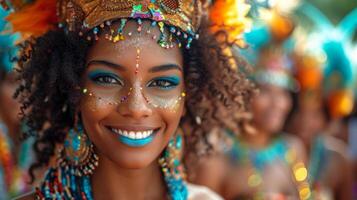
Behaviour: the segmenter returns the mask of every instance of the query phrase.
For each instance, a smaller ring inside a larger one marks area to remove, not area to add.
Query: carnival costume
[[[131,36],[131,32],[127,33],[123,31],[128,21],[134,19],[137,23],[137,32],[151,35],[151,29],[143,29],[143,21],[150,21],[152,28],[157,26],[160,31],[160,37],[152,36],[159,46],[168,49],[177,46],[189,49],[193,40],[199,39],[198,31],[200,27],[201,18],[207,17],[208,2],[196,0],[74,0],[39,0],[31,2],[13,0],[15,1],[0,1],[5,8],[12,9],[16,12],[8,17],[14,32],[20,32],[24,38],[31,42],[35,38],[41,36],[51,30],[62,31],[68,34],[77,34],[85,40],[94,41],[99,40],[99,34],[105,31],[105,39],[117,43]],[[49,169],[42,185],[36,191],[36,199],[93,199],[90,178],[98,165],[99,158],[95,153],[94,146],[88,138],[81,125],[76,125],[76,128],[70,130],[64,143],[64,147],[60,151],[57,166]],[[193,194],[205,189],[188,184],[184,179],[183,168],[180,162],[180,154],[182,146],[182,136],[178,135],[172,138],[159,161],[167,186],[170,200],[182,200],[191,199]],[[210,30],[214,33],[223,29],[230,33],[230,39],[234,42],[239,40],[239,36],[245,25],[244,16],[250,8],[244,5],[244,12],[237,13],[215,11],[210,15],[210,19],[213,23]],[[230,4],[235,6],[244,4],[242,0],[237,1],[227,1],[224,8]],[[200,197],[207,199],[221,199],[211,192],[205,192],[210,195]],[[221,17],[228,17],[239,18],[231,21],[226,25]],[[85,88],[81,90],[83,95],[94,95]],[[175,102],[179,102],[186,97],[183,91],[181,95]],[[119,26],[115,28],[113,24],[119,21]],[[148,100],[154,107],[161,106],[153,103]],[[127,97],[122,97],[121,101],[125,101]],[[222,1],[216,1],[222,5]]]
[[[27,141],[22,144],[19,149],[19,153],[16,160],[13,154],[14,148],[15,148],[14,143],[10,138],[8,128],[4,122],[3,123],[0,118],[0,199],[7,199],[18,195],[29,190],[27,171],[31,162],[33,157],[31,153],[31,145],[34,141]],[[16,56],[15,40],[18,38],[17,35],[12,35],[7,28],[8,23],[6,23],[5,18],[9,13],[4,10],[0,7],[0,70],[5,77],[0,77],[0,79],[6,78],[7,75],[14,72],[14,63],[11,62],[12,58]],[[21,126],[22,131],[26,126]]]
[[[272,18],[283,23],[273,23],[273,19],[271,24],[267,23],[255,26],[252,31],[245,34],[245,38],[247,42],[248,48],[239,50],[239,53],[242,54],[253,67],[252,73],[247,75],[257,84],[262,85],[273,85],[291,91],[297,91],[298,85],[292,74],[292,62],[290,54],[291,50],[291,43],[290,36],[294,28],[292,20],[273,11]],[[263,149],[257,150],[252,148],[239,136],[232,133],[228,133],[233,142],[231,149],[227,152],[233,165],[238,165],[251,166],[253,172],[248,176],[247,184],[250,188],[254,188],[258,190],[251,198],[256,199],[271,199],[290,198],[283,193],[269,193],[261,188],[263,181],[263,176],[265,171],[269,166],[280,163],[288,168],[298,195],[301,200],[311,199],[311,190],[308,181],[308,172],[303,161],[298,159],[296,150],[289,143],[288,139],[281,133],[273,138],[269,145]],[[274,27],[281,25],[285,27]]]

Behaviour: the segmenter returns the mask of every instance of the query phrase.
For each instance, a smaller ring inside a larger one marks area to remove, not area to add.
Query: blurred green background
[[[338,24],[341,19],[347,14],[355,8],[357,8],[357,0],[307,0],[307,2],[309,2],[314,5],[318,8],[330,19],[333,24]]]

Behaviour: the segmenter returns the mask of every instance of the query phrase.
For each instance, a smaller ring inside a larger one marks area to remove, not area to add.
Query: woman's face
[[[261,85],[259,94],[253,98],[252,104],[252,108],[254,125],[260,130],[262,130],[268,133],[275,133],[282,130],[286,118],[291,108],[291,97],[289,93],[283,88],[272,85]]]
[[[20,114],[20,105],[13,97],[14,94],[18,85],[16,82],[16,78],[14,73],[10,73],[6,75],[4,80],[1,80],[0,87],[0,118],[1,118],[12,125],[16,124],[15,125],[20,123],[19,112]]]
[[[177,129],[180,119],[183,114],[184,106],[183,57],[178,46],[168,49],[164,49],[157,44],[157,40],[160,36],[160,29],[151,27],[148,22],[144,22],[142,31],[138,34],[136,22],[128,22],[124,30],[124,40],[114,43],[104,38],[104,33],[89,51],[87,58],[87,68],[83,77],[82,87],[83,95],[80,105],[80,110],[83,126],[90,139],[97,148],[99,156],[104,156],[121,167],[134,169],[146,167],[157,159]]]
[[[297,112],[295,116],[296,117],[295,128],[296,134],[305,141],[308,141],[315,137],[316,135],[321,133],[324,130],[326,122],[327,119],[325,117],[322,109],[320,105],[312,104],[303,104],[305,105],[300,105],[300,108]]]

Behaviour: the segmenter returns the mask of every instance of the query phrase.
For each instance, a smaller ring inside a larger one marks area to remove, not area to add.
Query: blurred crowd
[[[188,169],[190,181],[207,186],[227,199],[294,199],[293,196],[298,196],[302,199],[337,199],[342,200],[357,199],[357,59],[357,42],[356,38],[357,20],[357,3],[348,3],[343,7],[345,1],[309,1],[287,0],[283,1],[247,0],[250,10],[246,20],[251,26],[242,37],[242,47],[231,50],[234,55],[241,56],[244,63],[248,63],[248,68],[235,67],[239,70],[245,70],[247,77],[256,85],[256,92],[249,106],[251,112],[242,124],[244,132],[236,133],[221,127],[225,134],[211,138],[214,144],[212,153],[201,160],[198,165]],[[21,107],[13,97],[17,87],[15,58],[17,37],[6,33],[6,11],[0,9],[0,29],[3,30],[0,36],[0,199],[7,199],[31,190],[33,186],[28,171],[33,160],[31,139],[22,138],[21,134],[26,127],[21,120]],[[330,9],[339,6],[344,8],[329,15]]]

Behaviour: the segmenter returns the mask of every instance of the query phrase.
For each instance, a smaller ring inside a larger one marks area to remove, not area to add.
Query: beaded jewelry
[[[86,173],[82,170],[78,174],[78,167],[72,164],[68,164],[68,161],[64,161],[63,151],[60,151],[58,162],[58,166],[50,168],[47,173],[44,181],[40,188],[36,188],[36,200],[60,199],[69,200],[93,200],[92,190],[90,180],[91,173]],[[186,184],[184,180],[185,176],[183,171],[183,167],[180,162],[180,159],[182,151],[182,136],[178,133],[175,138],[171,139],[161,158],[159,159],[159,163],[162,169],[168,189],[170,200],[187,200],[188,196],[188,192]],[[78,141],[71,144],[76,146]],[[65,148],[71,148],[70,146]],[[95,155],[93,151],[93,155]]]
[[[231,160],[235,163],[241,163],[250,164],[252,167],[252,174],[248,178],[247,182],[250,187],[257,188],[262,184],[263,180],[262,176],[266,167],[270,164],[278,160],[282,161],[289,166],[297,188],[300,200],[304,200],[311,199],[311,191],[310,186],[308,182],[308,173],[306,168],[303,162],[299,161],[296,157],[296,153],[293,149],[289,148],[285,141],[281,138],[277,138],[269,147],[263,150],[259,151],[250,150],[248,146],[239,142],[232,134],[231,136],[234,141],[233,146],[229,153]],[[256,199],[264,199],[264,195],[262,191],[258,190],[254,195]]]

